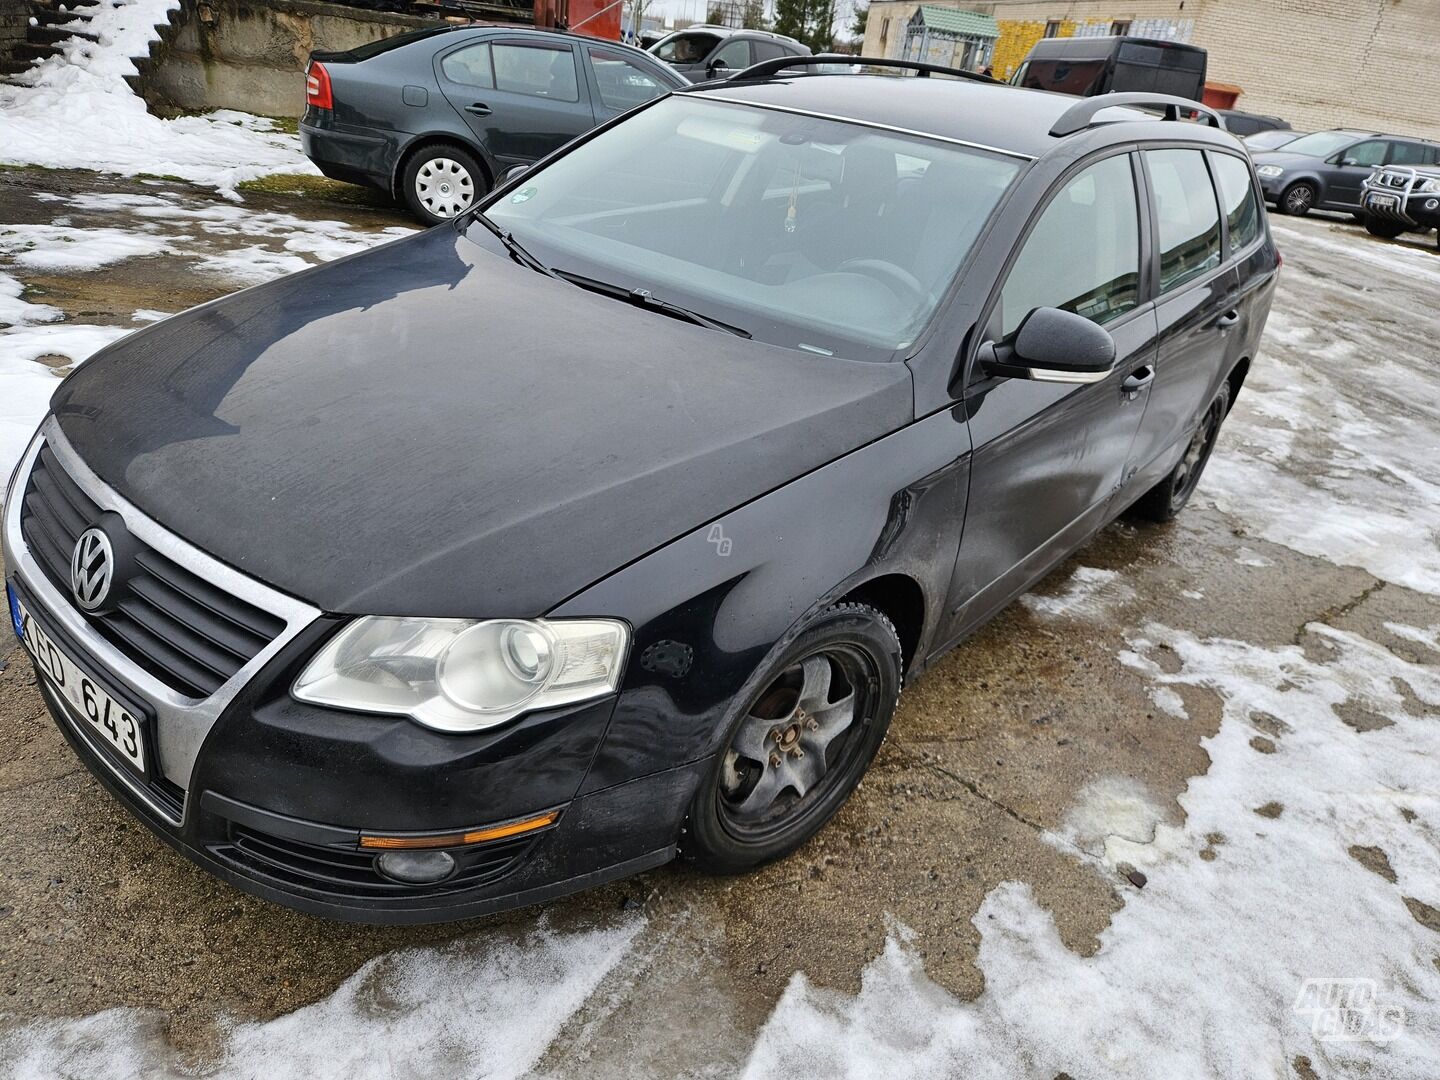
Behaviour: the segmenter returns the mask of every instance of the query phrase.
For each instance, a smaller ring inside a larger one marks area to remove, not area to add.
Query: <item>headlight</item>
[[[1412,191],[1418,193],[1431,194],[1440,193],[1440,179],[1427,179],[1418,183]]]
[[[617,689],[629,635],[625,624],[609,620],[473,620],[364,617],[344,628],[309,664],[291,689],[296,698],[313,703],[359,711],[409,716],[425,726],[447,732],[469,732],[494,727],[529,711],[569,704],[613,693]]]
[[[1271,179],[1280,177],[1284,172],[1283,168],[1275,165],[1262,165],[1257,167],[1256,171],[1258,175],[1264,178]]]

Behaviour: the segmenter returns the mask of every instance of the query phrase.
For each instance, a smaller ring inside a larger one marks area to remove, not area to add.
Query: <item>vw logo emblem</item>
[[[115,562],[111,542],[103,530],[92,527],[83,532],[76,543],[71,560],[70,576],[73,595],[80,607],[88,612],[99,609],[110,594]]]

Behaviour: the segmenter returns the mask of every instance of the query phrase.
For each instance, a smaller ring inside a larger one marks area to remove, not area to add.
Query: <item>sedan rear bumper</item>
[[[379,137],[317,127],[301,123],[299,127],[302,151],[326,177],[345,182],[369,186],[389,192],[394,169],[394,151],[389,140]]]

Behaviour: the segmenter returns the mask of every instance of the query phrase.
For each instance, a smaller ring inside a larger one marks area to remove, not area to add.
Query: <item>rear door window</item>
[[[752,41],[756,63],[792,55],[778,43],[766,41]]]
[[[1216,193],[1202,151],[1194,149],[1165,149],[1145,151],[1158,230],[1157,245],[1159,251],[1161,292],[1170,291],[1218,267],[1221,261],[1221,231]]]
[[[1261,228],[1259,205],[1248,164],[1234,156],[1216,153],[1211,157],[1224,211],[1226,215],[1230,249],[1232,253],[1243,249],[1259,237]]]
[[[1001,293],[1002,336],[1010,336],[1031,311],[1044,306],[1074,312],[1103,325],[1138,306],[1140,257],[1137,195],[1129,156],[1123,154],[1097,162],[1066,182],[1041,214],[1010,271]]]
[[[1398,140],[1391,143],[1389,162],[1396,165],[1413,166],[1432,164],[1435,160],[1434,149],[1422,143],[1403,141]]]
[[[496,89],[567,102],[577,102],[579,98],[574,56],[569,46],[496,43],[493,47],[493,64]]]

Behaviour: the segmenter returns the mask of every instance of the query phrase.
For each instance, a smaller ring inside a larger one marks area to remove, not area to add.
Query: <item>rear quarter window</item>
[[[1211,158],[1227,223],[1230,250],[1234,252],[1244,248],[1259,237],[1261,228],[1259,207],[1249,166],[1238,158],[1225,154],[1214,154]]]

